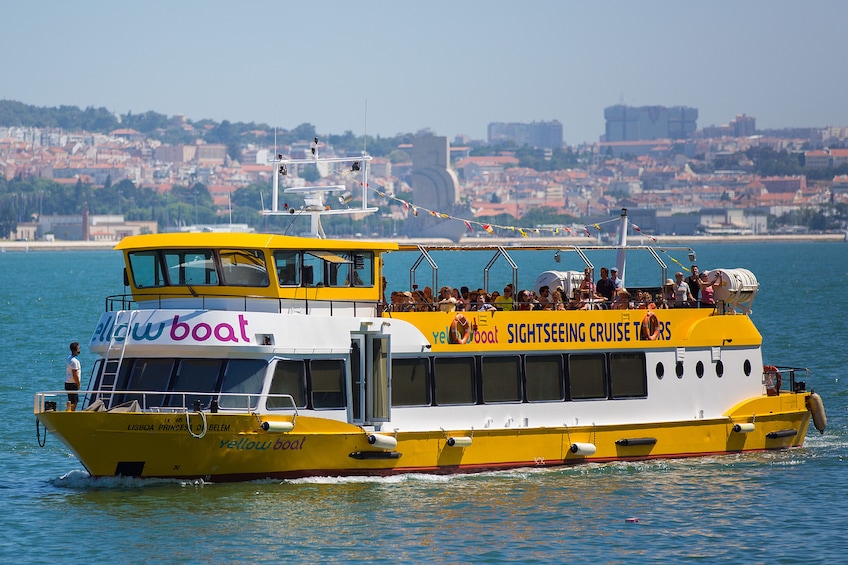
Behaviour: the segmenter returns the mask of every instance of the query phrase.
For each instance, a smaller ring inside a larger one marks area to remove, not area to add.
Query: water
[[[467,476],[438,477],[415,475],[385,479],[313,479],[227,484],[122,479],[92,480],[52,435],[44,448],[37,447],[32,403],[34,391],[61,388],[68,342],[87,340],[109,294],[123,293],[120,254],[112,251],[0,253],[0,331],[4,345],[0,359],[0,390],[8,416],[0,445],[0,561],[33,563],[148,562],[200,563],[245,562],[447,562],[451,563],[552,562],[598,563],[653,562],[751,563],[841,562],[848,540],[846,503],[848,399],[845,374],[848,303],[843,296],[848,280],[848,245],[841,243],[700,244],[697,249],[700,268],[749,267],[762,283],[752,315],[763,335],[766,363],[808,366],[814,371],[807,384],[822,394],[830,423],[823,437],[812,428],[804,449],[693,459],[592,465],[563,469],[536,469]],[[469,266],[441,260],[439,284],[481,286],[483,277]],[[550,253],[539,253],[537,266],[524,272],[519,286],[530,287],[538,271],[579,268],[571,256],[556,265]],[[389,272],[389,290],[409,285],[405,267],[395,265]],[[511,274],[498,262],[489,289],[503,287]],[[84,383],[94,360],[85,350],[82,357]],[[643,283],[630,262],[628,285]],[[686,252],[665,254],[687,265]],[[430,284],[430,271],[421,271],[418,284]]]

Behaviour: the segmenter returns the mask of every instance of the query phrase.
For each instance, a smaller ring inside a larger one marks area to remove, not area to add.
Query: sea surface
[[[376,479],[321,478],[229,484],[115,478],[95,481],[53,436],[39,448],[32,408],[35,391],[62,389],[68,342],[81,341],[84,384],[94,360],[85,347],[108,295],[123,293],[121,256],[115,251],[0,252],[0,399],[8,414],[0,442],[0,557],[1,563],[396,563],[842,563],[848,548],[848,351],[848,242],[698,244],[697,261],[702,269],[743,267],[753,271],[761,284],[751,315],[763,335],[765,363],[811,367],[807,384],[823,396],[830,424],[824,436],[811,427],[805,447],[793,450],[715,457],[526,470],[451,477],[417,475]],[[483,286],[482,270],[490,254],[477,263],[442,254],[439,258],[438,284]],[[520,287],[529,287],[542,270],[583,269],[575,254],[564,254],[559,264],[550,252],[538,252],[519,274]],[[649,276],[635,257],[627,263],[626,286],[656,285],[662,276],[655,265]],[[389,290],[409,288],[408,262],[388,258]],[[671,273],[690,263],[687,250],[669,248],[659,253]],[[489,289],[503,288],[512,275],[503,257],[491,269]],[[416,282],[422,288],[433,280],[429,267],[418,271]]]

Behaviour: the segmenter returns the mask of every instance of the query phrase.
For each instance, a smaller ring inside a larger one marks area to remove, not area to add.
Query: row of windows
[[[213,397],[212,392],[228,393],[217,399],[221,408],[256,408],[267,368],[267,362],[263,360],[174,359],[151,358],[147,359],[125,359],[116,375],[117,361],[108,361],[104,371],[102,361],[98,361],[94,368],[95,382],[92,390],[140,391],[136,393],[115,394],[114,398],[104,397],[104,402],[113,406],[136,399],[144,408],[159,407],[190,407],[197,400],[204,406],[208,406]]]
[[[453,405],[489,403],[544,402],[573,400],[638,398],[647,396],[647,383],[645,359],[643,353],[614,353],[610,354],[569,354],[426,358],[407,359],[395,358],[392,362],[392,405],[400,406]]]
[[[617,354],[500,356],[429,358],[395,358],[392,362],[392,405],[399,406],[454,405],[490,403],[541,402],[570,400],[635,398],[648,396],[644,354],[639,353]],[[116,379],[113,373],[116,362],[110,362],[93,387],[138,392],[116,395],[112,405],[137,399],[145,407],[174,407],[191,406],[196,399],[207,407],[213,395],[192,393],[226,393],[217,399],[221,408],[256,408],[268,363],[262,360],[166,359],[132,359],[124,362]],[[346,407],[345,361],[341,359],[311,359],[307,360],[278,360],[275,366],[266,406],[270,409],[291,407],[290,401],[277,395],[290,395],[299,408],[329,409]],[[140,391],[162,391],[142,395]]]
[[[197,286],[235,286],[268,287],[270,282],[264,251],[254,249],[181,249],[171,250],[154,250],[129,252],[129,263],[136,288],[145,288],[182,285]],[[337,251],[313,250],[309,251],[275,251],[273,255],[274,267],[280,286],[374,287],[374,253],[369,251]]]

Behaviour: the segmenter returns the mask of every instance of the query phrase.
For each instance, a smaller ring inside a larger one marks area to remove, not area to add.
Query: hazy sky
[[[0,8],[0,97],[38,106],[69,105],[103,107],[118,113],[149,111],[198,119],[262,122],[288,129],[308,121],[322,134],[352,132],[388,136],[429,128],[438,135],[486,138],[487,123],[560,120],[568,144],[597,140],[604,130],[603,108],[621,101],[629,105],[685,105],[699,109],[698,127],[727,123],[741,112],[757,118],[757,128],[848,125],[848,74],[843,65],[848,1],[826,1],[562,1],[442,0],[345,2],[330,0],[292,2],[239,0],[37,1],[11,0]]]

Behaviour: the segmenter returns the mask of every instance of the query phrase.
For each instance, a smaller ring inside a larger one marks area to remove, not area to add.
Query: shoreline
[[[706,243],[744,243],[805,242],[846,241],[846,234],[838,233],[826,234],[785,234],[742,236],[660,236],[656,242],[648,236],[628,237],[628,244],[635,245],[638,239],[640,245],[654,245],[660,247],[665,244]],[[118,241],[14,241],[0,240],[0,252],[61,251],[109,250],[117,246]],[[527,238],[463,237],[458,244],[462,245],[499,244],[503,245],[516,244],[530,244],[534,243],[552,245],[596,245],[596,240],[585,237],[533,237]],[[455,244],[450,240],[441,238],[396,240],[398,239],[386,239],[403,244]],[[361,238],[365,240],[375,241],[369,238]]]

